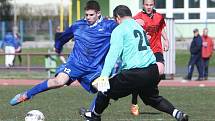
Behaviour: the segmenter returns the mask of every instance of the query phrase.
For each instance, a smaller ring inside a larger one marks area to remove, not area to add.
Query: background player
[[[160,62],[164,64],[163,51],[168,51],[169,45],[169,43],[166,32],[166,25],[163,16],[154,9],[155,7],[155,1],[153,0],[143,0],[143,10],[133,17],[144,29],[146,32],[149,39],[150,46],[153,51],[154,55],[155,53],[156,61],[159,62]],[[137,93],[133,93],[132,96],[132,103],[130,108],[131,114],[136,115],[134,116],[139,115],[139,108],[137,104],[137,99],[138,95]],[[162,48],[161,36],[163,37],[164,41],[163,47]],[[164,78],[164,75],[161,75],[161,78]]]
[[[57,71],[56,76],[45,81],[22,93],[16,95],[9,103],[13,106],[30,99],[37,94],[51,89],[62,87],[66,84],[70,84],[76,80],[78,80],[83,87],[84,88],[91,93],[95,93],[97,90],[91,86],[91,82],[99,76],[103,66],[105,57],[108,51],[110,44],[110,38],[112,30],[117,26],[116,22],[113,20],[102,19],[99,3],[93,0],[87,2],[85,8],[84,7],[85,13],[85,18],[80,20],[76,22],[66,30],[59,36],[55,42],[55,49],[57,53],[60,53],[64,44],[73,38],[75,42],[74,47],[70,54],[66,63],[61,65]]]
[[[138,93],[140,97],[145,104],[149,105],[158,110],[169,114],[176,118],[179,121],[188,121],[188,116],[182,112],[176,109],[171,103],[158,94],[157,86],[159,82],[160,74],[163,74],[163,64],[160,62],[156,62],[156,59],[148,43],[147,39],[146,34],[142,28],[132,17],[131,11],[128,7],[123,5],[119,5],[113,10],[113,15],[119,25],[112,31],[111,38],[110,43],[111,43],[109,51],[106,57],[104,66],[100,77],[95,80],[93,84],[99,91],[96,98],[95,107],[93,111],[89,112],[84,109],[81,109],[81,115],[85,117],[89,121],[101,121],[101,114],[109,104],[110,99],[118,99],[130,95],[134,91],[138,90]],[[121,72],[117,74],[113,77],[109,79],[112,70],[118,58],[122,58],[122,68]]]

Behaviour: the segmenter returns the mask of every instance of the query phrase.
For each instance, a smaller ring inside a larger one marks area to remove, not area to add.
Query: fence
[[[0,53],[0,56],[11,55],[21,55],[26,57],[26,63],[21,66],[17,66],[11,67],[9,68],[4,66],[0,66],[0,69],[24,69],[28,71],[28,72],[33,70],[38,69],[48,70],[48,71],[52,69],[56,69],[57,64],[54,64],[53,65],[53,61],[57,62],[58,61],[53,59],[57,58],[53,56],[57,56],[59,54],[53,53],[22,53],[10,54]],[[34,65],[32,64],[33,60],[34,59],[35,59],[34,62],[37,60],[39,61],[40,59],[39,65]],[[61,54],[64,56],[69,55],[67,54]],[[41,63],[41,61],[43,61],[42,63],[44,63],[42,66]],[[41,56],[40,57],[40,58],[37,57]],[[36,57],[38,58],[35,58]]]
[[[56,19],[46,19],[44,20],[19,20],[17,24],[18,29],[18,33],[19,33],[21,38],[21,42],[26,41],[41,41],[54,40],[54,38],[52,36],[56,29],[59,24],[59,21]],[[12,31],[13,27],[13,22],[11,21],[0,21],[0,41],[3,40],[4,36],[8,31]],[[68,26],[66,21],[65,23],[64,21],[65,25],[63,26]]]

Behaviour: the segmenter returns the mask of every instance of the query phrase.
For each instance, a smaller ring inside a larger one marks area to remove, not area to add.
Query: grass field
[[[37,95],[33,100],[29,101],[13,107],[8,104],[8,102],[15,94],[26,90],[30,86],[0,86],[0,121],[23,121],[26,113],[31,110],[37,109],[44,113],[47,121],[81,121],[83,120],[79,115],[78,111],[80,107],[88,107],[91,100],[92,100],[93,96],[85,91],[79,87],[73,87],[75,88],[67,87],[56,90],[51,90],[45,93]],[[172,102],[173,102],[176,107],[183,110],[190,115],[190,121],[215,121],[214,117],[215,101],[215,88],[197,87],[160,87],[160,93]],[[129,110],[130,103],[131,97],[123,98],[117,101],[111,101],[111,104],[103,114],[102,120],[105,121],[175,121],[172,117],[164,113],[158,111],[147,106],[143,106],[142,102],[139,99],[139,105],[141,105],[141,115],[137,117],[130,115]]]

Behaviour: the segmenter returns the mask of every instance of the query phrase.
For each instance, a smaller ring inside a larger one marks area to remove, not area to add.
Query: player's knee
[[[153,106],[153,107],[158,105],[161,101],[161,99],[158,95],[158,97],[150,97],[146,98],[143,100],[144,104],[148,105]]]
[[[52,84],[53,86],[54,87],[60,87],[65,85],[66,83],[66,82],[57,78],[52,78],[54,79],[50,79],[51,86]]]
[[[158,67],[159,73],[160,75],[164,74],[164,64],[160,62],[156,62],[156,63]]]
[[[64,86],[69,80],[69,76],[67,74],[63,73],[59,73],[56,77],[52,79],[54,84],[57,86]]]

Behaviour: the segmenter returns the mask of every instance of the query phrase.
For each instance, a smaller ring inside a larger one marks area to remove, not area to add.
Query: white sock
[[[177,114],[179,111],[180,110],[174,109],[173,114],[172,112],[172,116],[176,118]]]
[[[96,113],[94,109],[93,111],[94,115],[99,116],[101,116],[101,114]]]

